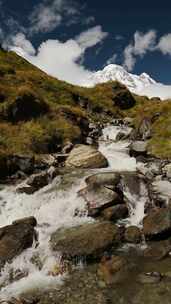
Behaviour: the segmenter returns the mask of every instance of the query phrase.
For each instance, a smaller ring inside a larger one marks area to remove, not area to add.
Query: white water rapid
[[[37,219],[38,225],[37,229],[39,237],[39,245],[37,248],[33,247],[26,250],[10,264],[6,264],[0,276],[0,300],[4,300],[18,296],[22,293],[38,288],[46,288],[56,286],[62,282],[62,276],[54,276],[50,275],[58,261],[59,257],[50,251],[49,244],[49,239],[51,235],[57,228],[64,227],[75,226],[85,222],[92,221],[92,219],[88,218],[85,212],[85,201],[77,195],[78,190],[84,187],[84,180],[86,176],[94,173],[94,170],[89,170],[86,174],[85,171],[78,170],[56,178],[51,184],[32,195],[22,194],[17,193],[14,186],[5,187],[0,193],[0,226],[2,227],[9,224],[13,221],[24,217],[33,216]],[[105,169],[100,169],[100,172],[107,171],[136,172],[136,160],[130,157],[128,153],[129,141],[115,141],[117,134],[121,131],[127,134],[132,130],[130,128],[113,126],[108,126],[103,131],[103,135],[99,143],[99,149],[105,156],[108,160],[109,164],[109,168]],[[144,216],[144,210],[145,200],[140,199],[126,188],[125,193],[130,204],[133,203],[130,208],[131,212],[131,216],[129,220],[129,224],[134,224],[138,225]],[[10,272],[19,270],[23,273],[27,273],[27,276],[22,278],[10,284]],[[30,261],[33,256],[38,256],[44,267],[40,270]],[[75,216],[75,210],[79,210],[81,215]],[[143,188],[140,197],[145,193]]]

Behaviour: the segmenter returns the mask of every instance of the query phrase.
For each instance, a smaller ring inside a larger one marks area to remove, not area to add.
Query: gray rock
[[[83,257],[87,259],[94,259],[98,258],[102,256],[104,251],[115,245],[117,246],[121,242],[122,238],[122,233],[120,228],[113,224],[109,222],[97,222],[93,223],[89,223],[77,227],[71,228],[63,228],[58,230],[52,234],[50,241],[50,245],[52,250],[61,253],[64,258],[69,258]]]
[[[6,262],[10,262],[24,250],[32,246],[35,234],[34,227],[36,226],[37,222],[35,218],[33,217],[29,217],[31,218],[26,218],[15,221],[12,225],[6,226],[2,228],[0,228],[0,268],[3,267]]]
[[[171,235],[171,210],[168,208],[160,208],[152,210],[151,211],[144,219],[143,222],[143,231],[146,239],[151,240],[157,240],[166,239],[170,237]]]
[[[123,202],[122,198],[115,192],[113,190],[109,189],[106,187],[101,186],[95,187],[89,186],[79,191],[79,195],[82,196],[87,203],[88,209],[88,215],[93,217],[99,215],[101,211],[108,207],[112,206],[116,204],[119,204]]]
[[[106,159],[95,147],[84,145],[76,145],[70,153],[68,158],[67,159],[65,164],[67,168],[100,168],[107,167],[108,165],[108,163]]]
[[[136,157],[142,155],[142,156],[146,156],[147,154],[147,146],[148,142],[146,141],[135,141],[131,144],[130,149],[130,155]]]

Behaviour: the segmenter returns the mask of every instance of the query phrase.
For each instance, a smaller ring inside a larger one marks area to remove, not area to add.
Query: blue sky
[[[108,0],[104,1],[90,0],[85,1],[80,0],[1,0],[0,21],[1,41],[7,47],[24,48],[23,56],[35,64],[47,71],[53,75],[52,62],[45,62],[43,54],[55,61],[54,67],[56,71],[63,69],[63,74],[59,74],[59,78],[65,79],[65,75],[68,73],[67,64],[74,79],[80,70],[80,77],[84,77],[85,71],[87,76],[89,71],[101,69],[108,63],[115,63],[123,65],[126,69],[135,74],[139,74],[145,71],[151,75],[155,80],[167,84],[171,84],[171,25],[170,21],[171,15],[171,2],[167,1],[162,1],[158,2],[153,0],[133,1],[118,1]],[[69,53],[73,55],[64,62],[63,58],[68,56]],[[38,55],[38,48],[44,43],[40,53]],[[61,61],[60,66],[57,60]],[[80,36],[83,32],[83,38]],[[58,72],[54,75],[58,76]]]

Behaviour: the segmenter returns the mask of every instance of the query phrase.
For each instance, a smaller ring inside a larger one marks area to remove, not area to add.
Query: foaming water
[[[75,226],[91,220],[85,215],[85,202],[82,198],[77,196],[77,192],[84,186],[84,174],[82,178],[77,178],[66,174],[65,176],[55,179],[53,183],[32,195],[20,194],[17,193],[15,187],[7,187],[2,191],[0,192],[1,196],[0,206],[1,210],[0,217],[0,224],[3,226],[10,224],[15,220],[21,218],[34,215],[37,220],[38,224],[37,230],[39,238],[39,245],[36,249],[33,243],[33,247],[26,250],[10,264],[6,264],[1,274],[0,281],[0,286],[4,286],[1,290],[0,299],[6,299],[27,291],[39,288],[51,286],[60,282],[61,276],[55,277],[48,275],[60,261],[60,255],[52,253],[49,247],[49,240],[52,233],[57,229],[61,227],[66,227]],[[19,269],[22,274],[26,274],[27,276],[13,283],[10,283],[10,272],[16,273]],[[36,255],[44,267],[40,271],[37,265],[32,263],[32,259]],[[84,216],[75,216],[75,211],[79,210]],[[71,178],[72,187],[68,187],[68,183]]]
[[[6,187],[0,193],[0,226],[11,224],[14,220],[34,215],[37,220],[38,224],[37,230],[39,238],[39,245],[37,248],[33,243],[33,247],[26,250],[10,264],[6,264],[1,274],[0,281],[0,300],[10,299],[12,297],[17,297],[21,294],[26,292],[53,287],[57,288],[58,284],[62,283],[63,279],[63,275],[54,276],[49,274],[53,273],[54,267],[59,265],[60,259],[60,255],[51,251],[49,245],[49,240],[52,233],[59,228],[75,226],[93,220],[87,217],[86,210],[86,204],[82,197],[77,195],[78,191],[85,186],[85,177],[96,172],[110,171],[131,172],[131,174],[136,172],[136,159],[129,156],[129,141],[116,141],[116,137],[119,132],[126,134],[130,133],[131,129],[126,127],[109,126],[104,128],[102,137],[99,142],[99,149],[107,159],[110,166],[106,169],[92,170],[88,172],[77,170],[73,172],[67,173],[56,178],[51,184],[32,195],[22,194],[17,193],[15,187]],[[146,193],[142,183],[140,189],[140,193],[138,196],[130,191],[129,187],[124,186],[124,194],[130,207],[130,215],[129,224],[139,225],[144,217],[144,210]],[[10,277],[11,272],[15,273],[19,270],[24,276],[12,283]],[[37,263],[33,263],[33,257],[37,257],[43,267],[40,267]]]
[[[138,194],[135,193],[131,193],[130,189],[126,186],[124,190],[124,196],[128,203],[129,207],[129,217],[127,223],[128,226],[142,226],[142,222],[145,215],[145,206],[148,201],[149,198],[147,189],[144,183],[142,182],[141,181]]]
[[[135,158],[129,156],[129,148],[130,142],[126,140],[127,141],[116,141],[116,136],[117,138],[118,133],[122,132],[126,135],[130,133],[132,129],[127,127],[110,126],[105,128],[104,128],[102,137],[100,141],[99,149],[104,156],[108,159],[109,167],[115,171],[136,171],[136,162]]]

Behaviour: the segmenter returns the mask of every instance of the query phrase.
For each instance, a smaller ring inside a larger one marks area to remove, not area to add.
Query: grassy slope
[[[157,99],[152,101],[144,97],[135,97],[138,103],[130,110],[121,111],[114,104],[113,100],[115,93],[114,87],[118,84],[110,83],[98,85],[94,88],[82,88],[65,83],[47,75],[43,72],[12,52],[8,53],[0,50],[0,101],[0,134],[0,153],[10,154],[15,153],[33,154],[42,152],[46,153],[52,138],[56,137],[59,143],[63,143],[69,139],[73,141],[79,139],[81,133],[80,120],[86,118],[93,120],[108,120],[112,116],[116,117],[131,116],[135,118],[135,123],[137,126],[143,117],[153,117],[155,113],[160,113],[159,117],[152,126],[153,136],[149,143],[149,149],[155,156],[167,157],[171,158],[171,105],[170,101],[160,102]],[[50,111],[45,115],[35,119],[25,122],[19,122],[15,124],[8,121],[4,116],[10,104],[19,96],[20,92],[24,90],[34,92],[38,99],[42,100],[48,104]]]

